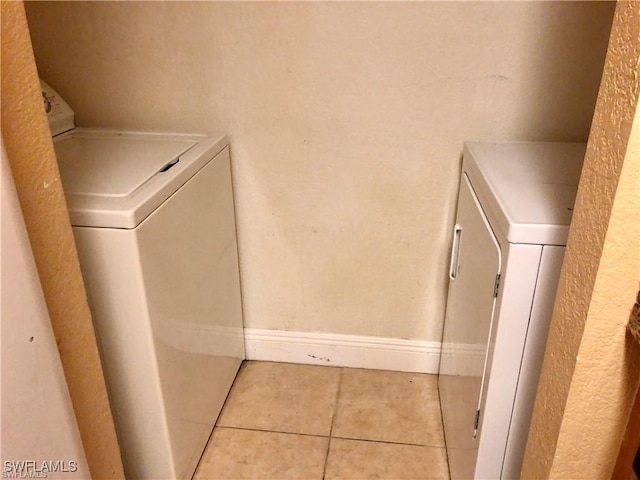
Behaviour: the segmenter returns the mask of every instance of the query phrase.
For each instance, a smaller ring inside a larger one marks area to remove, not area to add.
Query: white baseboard
[[[381,337],[331,334],[326,333],[300,332],[245,328],[246,359],[255,360],[374,369],[426,373],[434,374],[438,372],[441,342],[434,342]]]

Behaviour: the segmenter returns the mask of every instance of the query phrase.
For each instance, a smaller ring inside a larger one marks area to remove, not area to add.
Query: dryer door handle
[[[451,280],[455,280],[457,276],[460,251],[461,240],[462,234],[462,227],[458,224],[454,225],[453,237],[453,241],[450,264],[449,277]]]

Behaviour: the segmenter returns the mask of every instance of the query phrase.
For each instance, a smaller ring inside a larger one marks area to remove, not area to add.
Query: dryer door
[[[450,280],[439,374],[439,384],[447,448],[450,461],[451,478],[473,478],[478,449],[477,434],[488,345],[496,306],[496,286],[501,270],[501,254],[500,247],[468,179],[464,173],[461,184],[450,268]]]

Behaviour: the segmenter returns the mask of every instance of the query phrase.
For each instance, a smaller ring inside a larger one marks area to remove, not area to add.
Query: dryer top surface
[[[494,229],[498,230],[510,243],[566,245],[579,180],[586,148],[585,143],[521,142],[465,142],[463,168],[470,180]]]

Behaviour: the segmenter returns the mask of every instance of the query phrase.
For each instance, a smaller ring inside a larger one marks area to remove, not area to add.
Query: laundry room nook
[[[634,2],[549,1],[167,2],[18,1],[2,3],[3,232],[15,230],[21,253],[3,268],[3,299],[13,299],[3,316],[3,394],[25,377],[39,393],[27,402],[2,395],[2,476],[47,470],[50,478],[207,479],[333,479],[600,478],[631,469],[621,446],[639,383],[640,347],[625,330],[640,282],[640,203],[633,149],[639,138],[640,7]],[[593,425],[581,430],[586,411],[594,415]],[[46,384],[35,373],[47,364]]]

